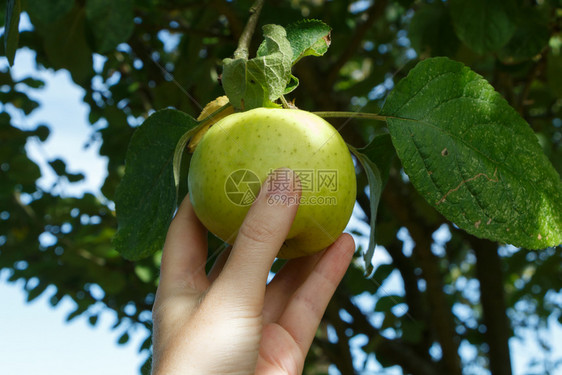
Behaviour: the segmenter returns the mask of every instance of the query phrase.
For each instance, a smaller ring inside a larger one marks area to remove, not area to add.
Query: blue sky
[[[116,343],[121,331],[109,329],[115,320],[114,314],[108,311],[102,314],[96,327],[91,327],[85,318],[80,317],[68,323],[66,317],[75,304],[67,297],[54,309],[49,305],[48,299],[54,292],[54,287],[48,288],[41,296],[31,303],[26,303],[22,282],[7,284],[8,271],[1,271],[0,276],[0,375],[36,374],[41,375],[62,375],[67,374],[96,375],[101,374],[137,375],[139,367],[145,361],[145,355],[139,355],[138,349],[147,332],[140,329],[126,346],[120,346]],[[97,155],[99,144],[93,143],[89,148],[84,147],[93,131],[87,120],[87,108],[81,100],[83,92],[71,82],[67,72],[36,71],[32,53],[21,49],[17,54],[13,73],[18,79],[30,75],[44,79],[47,84],[44,89],[32,91],[31,96],[42,104],[30,117],[14,114],[14,122],[22,128],[33,128],[40,123],[47,123],[51,128],[51,134],[46,143],[32,141],[27,146],[28,152],[36,162],[44,166],[46,161],[59,157],[65,160],[71,173],[83,172],[86,176],[84,183],[61,185],[60,194],[73,195],[89,191],[99,196],[99,189],[105,179],[106,161]],[[530,353],[540,353],[536,338],[536,334],[553,346],[552,358],[562,358],[562,328],[553,320],[548,329],[537,333],[529,331],[523,333],[527,340],[512,339],[510,343],[516,375],[525,375]],[[383,285],[382,293],[400,292],[399,277],[394,278]],[[49,187],[54,178],[48,168],[43,168],[47,175],[39,183]],[[468,345],[461,345],[461,353],[466,360],[474,355]],[[388,258],[384,251],[377,251],[377,262],[387,263]],[[374,301],[363,301],[365,308]],[[373,370],[379,367],[372,363]],[[3,58],[0,64],[7,64]]]
[[[68,323],[65,318],[73,309],[74,302],[65,297],[57,308],[51,308],[47,300],[54,292],[53,287],[47,289],[44,294],[31,303],[26,303],[22,282],[11,284],[6,283],[8,272],[4,271],[0,273],[0,299],[2,307],[0,311],[0,374],[5,375],[78,375],[138,375],[145,356],[139,356],[138,349],[147,332],[138,332],[133,336],[130,344],[122,346],[116,344],[120,332],[110,330],[110,326],[115,322],[115,315],[107,311],[101,315],[96,327],[92,328],[85,318],[78,318]]]
[[[68,324],[65,317],[73,310],[74,302],[66,296],[56,308],[52,308],[47,300],[55,292],[54,287],[48,288],[42,295],[31,303],[26,303],[23,282],[7,283],[8,271],[4,270],[0,275],[0,375],[37,374],[41,375],[64,374],[98,375],[102,374],[136,375],[146,356],[138,354],[138,348],[148,333],[139,330],[126,346],[116,345],[121,332],[109,329],[115,321],[114,313],[107,311],[101,315],[96,327],[91,327],[86,319],[79,317]],[[44,144],[34,140],[27,143],[27,149],[32,158],[41,166],[46,166],[45,161],[59,157],[66,161],[70,172],[82,172],[87,176],[84,182],[62,185],[58,192],[65,195],[74,195],[89,191],[97,195],[105,178],[107,161],[98,156],[99,144],[94,143],[88,148],[84,147],[93,131],[87,120],[87,108],[81,101],[82,91],[71,83],[69,75],[66,71],[35,71],[33,55],[28,50],[19,50],[12,71],[16,78],[22,78],[31,74],[46,81],[44,89],[30,92],[30,96],[41,103],[41,107],[27,117],[15,111],[11,111],[15,124],[22,128],[33,128],[40,123],[49,124],[52,133]],[[38,182],[43,186],[50,186],[55,178],[50,168],[42,168],[46,176]],[[6,61],[2,60],[0,64],[5,66]]]

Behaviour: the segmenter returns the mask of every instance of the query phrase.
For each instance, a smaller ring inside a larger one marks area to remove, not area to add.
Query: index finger
[[[272,173],[262,187],[258,197],[250,209],[240,229],[229,258],[213,287],[225,291],[224,295],[239,297],[245,302],[258,305],[261,312],[267,279],[271,266],[287,235],[297,212],[300,189],[292,171],[288,169],[278,169]],[[280,173],[283,173],[283,184],[275,183],[280,178]]]

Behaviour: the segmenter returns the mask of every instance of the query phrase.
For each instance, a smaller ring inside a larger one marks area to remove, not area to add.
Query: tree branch
[[[404,282],[405,300],[408,306],[408,314],[414,319],[420,321],[428,321],[428,310],[425,305],[423,296],[420,291],[418,285],[419,278],[415,273],[411,258],[406,257],[402,252],[403,242],[395,237],[391,244],[385,247],[392,258],[394,264],[400,273]],[[432,342],[430,327],[424,327],[420,341],[414,345],[416,350],[428,360],[430,359],[429,352]]]
[[[438,228],[431,226],[423,226],[425,221],[413,216],[411,207],[408,203],[408,199],[398,193],[399,189],[393,186],[394,182],[390,179],[387,187],[383,192],[383,199],[406,227],[415,243],[415,247],[413,252],[418,259],[426,285],[428,303],[431,307],[429,310],[432,329],[441,347],[444,370],[448,375],[462,375],[458,350],[459,344],[455,330],[454,321],[450,306],[443,291],[443,276],[439,267],[439,260],[431,251],[431,234]]]
[[[386,122],[387,116],[378,115],[378,114],[358,112],[344,111],[322,111],[318,112],[312,112],[320,117],[325,118],[355,118],[368,119]]]
[[[405,373],[409,373],[413,375],[438,375],[443,374],[438,369],[435,363],[422,357],[406,343],[398,339],[392,340],[382,336],[378,330],[370,324],[367,318],[355,304],[345,295],[340,291],[337,290],[334,296],[339,306],[343,308],[352,316],[353,320],[349,325],[356,333],[363,333],[369,337],[370,343],[366,345],[373,345],[372,351],[379,357],[385,359],[385,362],[393,362],[403,367]]]
[[[241,58],[247,60],[249,57],[249,49],[252,37],[258,22],[259,16],[265,0],[256,0],[254,4],[250,9],[250,14],[251,14],[239,40],[238,46],[234,53],[234,58],[236,59]]]
[[[506,311],[505,299],[503,285],[503,274],[501,264],[501,260],[498,253],[497,244],[487,240],[479,239],[475,237],[466,235],[473,249],[477,259],[476,266],[477,275],[480,285],[480,300],[483,310],[483,317],[484,323],[487,327],[485,337],[489,347],[489,356],[490,370],[493,375],[512,375],[511,361],[508,341],[511,336],[510,326]]]
[[[421,267],[423,276],[426,282],[426,288],[429,305],[431,306],[430,313],[431,322],[442,352],[442,360],[445,372],[449,375],[462,375],[460,359],[458,352],[459,344],[455,330],[454,321],[451,310],[452,306],[447,302],[443,289],[443,276],[439,267],[439,260],[431,251],[431,241],[421,241],[416,243],[415,247],[413,251],[417,256]]]
[[[338,337],[337,348],[337,366],[342,374],[355,374],[356,372],[353,366],[353,359],[351,354],[348,336],[345,333],[346,327],[346,323],[342,321],[339,315],[339,306],[333,301],[329,303],[326,313],[329,322],[334,328]]]

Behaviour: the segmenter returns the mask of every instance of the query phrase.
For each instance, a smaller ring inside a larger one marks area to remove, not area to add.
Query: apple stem
[[[233,55],[236,60],[240,58],[248,60],[249,56],[249,48],[252,37],[254,32],[257,25],[258,19],[265,0],[256,0],[253,5],[249,10],[250,16],[246,25],[239,39],[238,46]]]
[[[288,109],[286,108],[290,108],[289,104],[286,99],[282,94],[280,97],[280,99],[282,103],[283,108]]]
[[[370,119],[382,121],[386,121],[387,117],[388,116],[384,116],[371,113],[356,112],[338,111],[325,111],[321,112],[312,112],[320,117],[325,118],[357,118]]]

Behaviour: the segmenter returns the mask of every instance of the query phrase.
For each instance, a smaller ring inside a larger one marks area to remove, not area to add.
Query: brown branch
[[[254,4],[250,9],[250,16],[246,25],[239,39],[238,46],[234,53],[233,57],[237,59],[241,58],[247,60],[249,57],[249,50],[252,37],[257,25],[258,20],[265,0],[256,0]]]
[[[425,225],[423,219],[413,216],[407,195],[399,194],[399,186],[391,179],[382,195],[384,201],[406,227],[415,243],[414,253],[418,260],[426,283],[426,289],[428,301],[431,327],[441,347],[444,370],[448,375],[462,375],[460,359],[458,352],[459,341],[455,331],[454,320],[450,306],[443,291],[443,276],[439,266],[439,259],[431,252],[431,235],[438,227]]]
[[[395,237],[392,243],[385,247],[392,259],[394,264],[400,273],[404,284],[405,296],[405,301],[408,306],[408,315],[415,320],[422,321],[427,321],[429,313],[425,303],[424,298],[418,286],[419,277],[415,273],[415,269],[412,263],[412,259],[405,256],[402,251],[403,242]],[[432,344],[432,339],[429,327],[425,327],[419,342],[415,344],[416,351],[422,355],[428,360],[430,359],[429,350]]]
[[[391,244],[385,247],[387,251],[393,260],[393,263],[401,274],[404,283],[406,295],[405,297],[408,307],[408,311],[411,316],[417,319],[423,319],[427,312],[424,306],[422,296],[418,287],[418,278],[415,274],[414,268],[411,259],[405,256],[402,251],[403,242],[395,237]]]
[[[443,276],[439,266],[439,259],[431,252],[431,240],[421,241],[418,239],[413,251],[419,260],[419,263],[422,270],[422,275],[426,282],[426,289],[428,301],[430,306],[430,315],[431,323],[437,339],[440,345],[442,354],[442,360],[445,372],[449,375],[462,375],[459,353],[458,355],[459,341],[455,331],[454,319],[451,310],[452,306],[450,306],[443,291]]]
[[[497,244],[490,241],[466,235],[473,249],[477,259],[476,268],[477,275],[480,285],[480,301],[482,306],[484,323],[487,327],[485,337],[489,347],[489,355],[490,370],[493,375],[511,375],[512,373],[510,353],[508,343],[509,338],[512,336],[510,328],[509,320],[506,314],[506,310],[501,261],[498,253]]]
[[[333,300],[328,306],[326,313],[326,316],[329,322],[334,328],[338,337],[336,358],[330,358],[332,362],[336,365],[342,374],[355,374],[356,372],[353,366],[353,359],[351,354],[348,336],[345,333],[346,327],[346,323],[342,321],[339,315],[339,308]]]
[[[405,373],[409,373],[413,375],[442,375],[434,362],[421,356],[406,343],[398,339],[389,339],[381,335],[379,331],[371,325],[367,318],[361,311],[349,298],[340,291],[336,291],[335,298],[339,306],[343,308],[352,316],[353,320],[349,325],[356,333],[363,333],[369,337],[370,343],[374,347],[373,351],[377,356],[385,359],[385,362],[392,362],[401,366]]]

